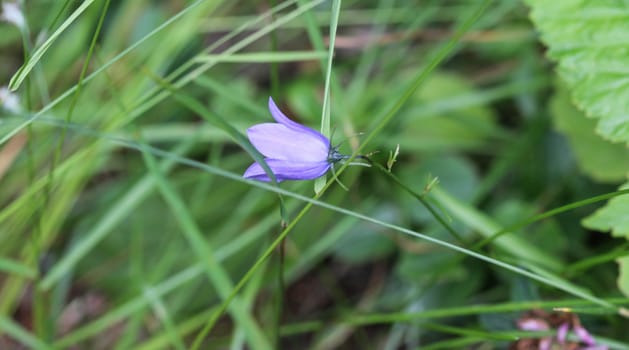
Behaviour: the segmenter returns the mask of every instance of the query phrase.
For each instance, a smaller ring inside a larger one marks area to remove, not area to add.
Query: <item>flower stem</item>
[[[284,265],[285,255],[285,239],[282,239],[279,245],[278,250],[278,269],[277,280],[276,303],[274,333],[274,340],[276,349],[281,349],[281,337],[280,330],[282,323],[283,308],[285,295]],[[282,227],[282,231],[283,229],[286,227]]]
[[[371,161],[368,157],[364,156],[357,156],[357,158],[363,159],[367,161],[371,165],[379,170],[392,181],[405,191],[418,200],[431,214],[451,235],[461,243],[464,244],[465,242],[463,238],[434,208],[428,201],[425,197],[426,193],[420,194],[416,192],[408,186],[404,184],[401,180],[387,169],[378,163]]]

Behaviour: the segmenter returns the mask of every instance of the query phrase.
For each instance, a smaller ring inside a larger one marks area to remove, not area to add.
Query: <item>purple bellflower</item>
[[[265,160],[275,176],[278,182],[286,180],[304,180],[315,179],[323,175],[336,163],[349,157],[338,152],[337,148],[331,146],[330,140],[319,132],[295,122],[291,120],[282,113],[270,97],[268,102],[269,110],[277,123],[264,123],[255,125],[247,130],[248,138],[257,150],[265,156]],[[272,181],[259,163],[255,162],[246,171],[242,177],[267,182]]]

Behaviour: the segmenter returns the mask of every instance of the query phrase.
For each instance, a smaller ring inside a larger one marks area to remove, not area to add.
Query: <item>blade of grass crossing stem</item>
[[[321,120],[321,133],[330,140],[330,126],[331,122],[330,113],[330,84],[333,58],[334,54],[335,41],[340,13],[341,0],[334,0],[332,6],[332,12],[330,22],[329,41],[329,45],[326,69],[323,104]],[[314,183],[314,189],[315,193],[320,193],[325,186],[326,180],[326,175],[316,179]]]
[[[170,208],[184,235],[199,260],[205,263],[205,270],[210,281],[223,300],[230,295],[233,285],[228,274],[215,257],[214,249],[210,246],[181,198],[163,175],[158,168],[154,156],[149,152],[143,150],[142,154],[146,164],[157,185],[158,189]],[[235,321],[244,331],[251,347],[255,349],[272,349],[271,344],[255,321],[243,306],[243,302],[237,301],[229,309],[231,314]]]
[[[149,152],[154,155],[167,158],[169,160],[197,168],[208,172],[217,175],[241,182],[245,182],[253,186],[288,196],[308,203],[304,209],[297,215],[296,221],[292,221],[282,233],[268,248],[265,253],[248,271],[235,288],[229,298],[234,298],[236,293],[246,282],[257,269],[260,264],[270,255],[277,246],[279,241],[287,235],[312,205],[316,205],[328,209],[388,228],[392,229],[401,233],[416,237],[484,261],[564,291],[599,305],[609,308],[614,306],[601,299],[571,288],[560,281],[555,281],[492,258],[483,255],[462,247],[395,225],[384,222],[367,216],[317,200],[316,196],[312,198],[288,191],[266,183],[243,179],[241,175],[228,172],[219,168],[189,159],[142,144],[124,139],[112,137],[104,138],[101,134],[100,138],[108,139],[129,148],[144,152]],[[223,312],[227,304],[225,301],[215,317],[216,318]],[[628,315],[627,310],[619,309],[619,314]]]
[[[306,206],[274,242],[268,248],[265,253],[249,270],[234,289],[229,298],[213,316],[206,325],[204,332],[207,332],[222,313],[229,302],[249,279],[259,266],[273,251],[282,239],[287,235],[313,204],[350,216],[404,233],[465,254],[527,277],[542,283],[546,284],[607,308],[614,308],[611,304],[599,298],[579,293],[572,290],[566,290],[563,285],[558,285],[553,281],[519,268],[455,245],[391,224],[339,207],[307,197],[264,183],[244,179],[238,174],[234,174],[215,167],[182,157],[145,145],[141,145],[125,139],[110,137],[110,140],[132,149],[148,151],[155,155],[206,171],[210,173],[231,179],[235,181],[245,182],[268,191],[277,192],[308,203]],[[623,308],[616,311],[622,314],[628,313]]]

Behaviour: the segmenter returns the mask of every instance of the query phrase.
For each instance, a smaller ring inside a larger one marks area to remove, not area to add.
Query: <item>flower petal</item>
[[[295,122],[290,119],[285,115],[281,111],[270,96],[268,102],[268,107],[274,119],[279,123],[285,125],[290,128],[293,128],[298,130],[303,127],[301,124]]]
[[[518,327],[520,330],[535,331],[541,331],[550,329],[549,325],[543,320],[539,319],[531,318],[527,319],[526,319],[518,321]]]
[[[562,323],[557,329],[557,334],[556,336],[558,340],[561,345],[565,344],[565,343],[569,329],[569,324],[567,323]]]
[[[272,159],[297,161],[302,162],[320,162],[327,161],[329,150],[329,143],[328,141],[310,133],[306,133],[289,128],[282,124],[270,123],[264,123],[255,125],[247,130],[248,137],[251,142],[264,156]]]
[[[594,339],[591,335],[584,327],[579,324],[577,324],[573,328],[578,338],[584,343],[591,346],[595,345],[596,343]]]
[[[265,160],[277,178],[278,182],[286,180],[305,180],[314,179],[319,177],[326,173],[330,166],[330,165],[327,161],[321,162],[298,162],[274,159],[265,159]],[[271,181],[260,165],[256,161],[244,173],[243,177],[267,182]]]
[[[308,133],[321,139],[325,143],[329,146],[330,140],[317,131],[293,121],[283,114],[276,105],[271,97],[269,97],[268,106],[271,113],[274,119],[279,123],[293,130],[301,132]]]
[[[539,350],[551,350],[552,344],[552,338],[550,337],[544,337],[540,339],[538,347]]]

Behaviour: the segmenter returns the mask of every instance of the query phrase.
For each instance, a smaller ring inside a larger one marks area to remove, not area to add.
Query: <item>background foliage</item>
[[[371,348],[376,349],[526,348],[556,331],[524,332],[517,322],[541,311],[578,318],[600,343],[614,349],[627,349],[629,278],[627,176],[629,172],[629,85],[627,81],[629,7],[624,0],[584,1],[349,1],[299,0],[258,2],[207,0],[135,1],[4,1],[0,31],[0,242],[0,348],[77,349]],[[240,175],[253,160],[245,128],[271,119],[265,103],[270,95],[293,120],[324,131],[345,154],[367,153],[382,166],[398,144],[401,151],[391,172],[361,167],[338,169],[347,192],[329,178],[313,182],[286,182],[278,186],[243,180]]]

